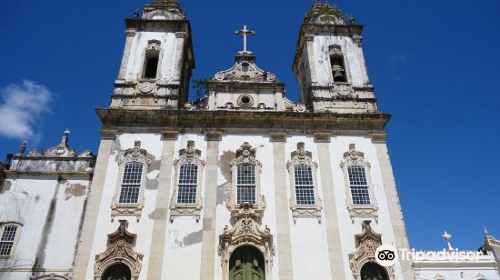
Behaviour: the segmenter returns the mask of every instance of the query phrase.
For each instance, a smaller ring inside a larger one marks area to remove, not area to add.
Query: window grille
[[[13,248],[17,230],[17,226],[13,225],[3,226],[3,232],[0,241],[0,256],[9,256],[11,253],[12,248]]]
[[[299,205],[315,205],[315,199],[313,179],[312,169],[310,165],[301,164],[295,166],[294,171],[295,181],[296,203]]]
[[[247,202],[252,204],[256,204],[256,189],[255,170],[255,166],[251,165],[237,165],[237,204],[241,204]]]
[[[348,166],[348,171],[352,200],[353,204],[358,205],[370,205],[371,203],[366,176],[366,172],[364,167],[358,165]]]
[[[196,203],[197,182],[197,178],[198,166],[194,164],[185,164],[180,167],[179,175],[177,203],[181,203],[190,204]]]
[[[119,203],[129,204],[133,204],[138,203],[141,184],[142,178],[143,165],[141,163],[133,162],[125,165],[120,196],[119,199]]]

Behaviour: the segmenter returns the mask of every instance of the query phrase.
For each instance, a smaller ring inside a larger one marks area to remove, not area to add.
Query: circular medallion
[[[143,93],[149,93],[153,90],[154,86],[154,84],[149,82],[147,82],[139,84],[139,90]]]

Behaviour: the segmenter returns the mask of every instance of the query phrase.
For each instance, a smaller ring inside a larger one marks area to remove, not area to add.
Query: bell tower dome
[[[126,19],[126,42],[120,69],[112,97],[110,108],[141,109],[177,109],[183,106],[188,99],[189,85],[192,70],[195,66],[191,36],[191,28],[190,23],[186,18],[186,13],[177,0],[160,0],[152,3],[146,4],[141,15],[139,11],[134,12],[133,18]]]
[[[357,25],[353,15],[346,17],[344,13],[335,6],[317,1],[307,13],[301,26],[293,67],[298,81],[300,99],[307,107],[315,112],[360,113],[369,113],[378,112],[374,91],[368,77],[364,56],[361,43],[363,26]]]

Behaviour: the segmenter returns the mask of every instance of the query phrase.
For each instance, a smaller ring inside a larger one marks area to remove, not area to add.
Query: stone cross
[[[243,52],[246,53],[247,51],[247,37],[255,35],[255,32],[248,29],[247,30],[247,25],[244,25],[242,30],[239,30],[234,33],[239,36],[243,36],[243,48],[244,46]]]

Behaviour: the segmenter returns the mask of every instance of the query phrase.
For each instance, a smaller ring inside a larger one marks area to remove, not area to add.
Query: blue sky
[[[368,0],[339,0],[336,4],[347,13],[356,15],[357,23],[365,25],[363,45],[371,79],[376,89],[380,110],[394,115],[388,127],[390,150],[411,245],[420,249],[442,249],[445,243],[440,236],[445,229],[453,235],[452,243],[459,248],[474,249],[481,245],[484,225],[500,239],[499,175],[500,99],[499,81],[500,77],[500,4],[499,0],[457,1],[433,0],[378,1]],[[67,127],[72,131],[70,144],[80,152],[88,148],[97,151],[100,123],[93,108],[108,107],[114,79],[117,75],[124,44],[124,19],[148,1],[115,0],[61,1],[33,1],[19,0],[4,2],[0,22],[3,27],[0,39],[0,114],[3,119],[0,125],[0,156],[17,149],[23,139],[29,140],[28,147],[43,149],[56,144]],[[291,68],[300,25],[306,11],[314,1],[262,1],[203,1],[183,0],[183,4],[192,23],[196,67],[194,79],[205,78],[232,65],[235,52],[241,48],[241,39],[232,34],[245,23],[258,34],[249,40],[249,47],[258,57],[259,67],[277,73],[278,78],[286,83],[287,97],[297,101],[297,85]]]

